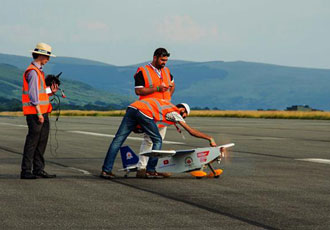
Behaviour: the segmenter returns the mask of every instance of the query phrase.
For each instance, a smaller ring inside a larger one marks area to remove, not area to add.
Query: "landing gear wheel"
[[[194,177],[197,179],[202,179],[204,177]]]
[[[219,178],[221,176],[219,175],[215,176],[213,177],[215,178]]]

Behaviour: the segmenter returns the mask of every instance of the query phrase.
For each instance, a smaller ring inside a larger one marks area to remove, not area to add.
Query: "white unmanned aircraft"
[[[159,172],[179,173],[188,172],[193,176],[199,179],[207,176],[208,177],[218,178],[223,171],[224,170],[218,169],[214,169],[211,164],[216,161],[220,164],[222,159],[225,155],[225,149],[231,147],[235,145],[234,143],[229,143],[231,144],[227,144],[215,147],[211,147],[199,148],[187,150],[153,150],[146,152],[141,153],[141,155],[152,157],[159,157],[158,163],[156,167],[156,171]],[[122,171],[126,171],[125,178],[131,172],[137,171],[137,164],[139,159],[137,155],[131,150],[129,146],[125,146],[120,149],[123,167]],[[208,175],[204,170],[207,166],[208,166],[211,171]]]

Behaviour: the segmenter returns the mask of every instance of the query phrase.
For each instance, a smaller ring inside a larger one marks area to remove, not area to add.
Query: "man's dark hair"
[[[40,54],[32,53],[32,56],[34,60],[38,58]]]
[[[34,60],[38,58],[39,56],[43,56],[50,57],[48,55],[44,55],[35,53],[32,53],[32,56]]]
[[[159,57],[169,57],[170,55],[165,48],[159,48],[155,50],[154,55],[154,56]]]

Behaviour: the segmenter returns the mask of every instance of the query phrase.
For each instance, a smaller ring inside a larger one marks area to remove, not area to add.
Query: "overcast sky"
[[[54,54],[61,56],[86,58],[116,65],[129,65],[151,60],[153,52],[157,47],[166,47],[171,54],[171,59],[176,59],[196,61],[212,61],[216,60],[229,61],[239,60],[293,66],[323,68],[330,68],[330,0],[168,0],[164,1],[154,0],[81,0],[77,1],[61,0],[52,1],[48,0],[1,0],[0,15],[0,53],[30,56],[29,50],[33,49],[38,41],[46,42],[52,46]]]

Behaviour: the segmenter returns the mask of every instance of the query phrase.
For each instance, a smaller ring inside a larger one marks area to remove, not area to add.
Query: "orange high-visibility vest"
[[[166,114],[170,112],[176,112],[180,114],[180,112],[178,108],[174,105],[168,101],[166,100],[154,98],[145,98],[147,99],[140,100],[135,102],[130,105],[130,107],[133,107],[139,110],[144,114],[149,117],[153,118],[157,125],[166,125],[164,126],[172,125],[175,123],[174,122],[166,120]]]
[[[161,69],[161,74],[162,78],[160,78],[153,68],[151,66],[147,65],[146,66],[142,66],[138,68],[137,72],[142,71],[145,83],[145,88],[151,88],[156,87],[162,84],[163,83],[168,87],[169,87],[171,80],[169,68],[165,67]],[[170,91],[160,92],[154,92],[154,93],[147,95],[143,95],[145,96],[140,95],[139,99],[141,100],[147,98],[155,98],[164,99],[169,101],[171,100],[171,96]]]
[[[44,77],[44,73],[41,70],[31,63],[29,67],[27,68],[23,74],[23,82],[22,97],[22,101],[23,111],[24,115],[33,114],[37,114],[37,112],[35,106],[31,104],[31,103],[28,92],[29,89],[27,80],[26,79],[26,74],[31,70],[35,70],[38,76],[39,102],[40,109],[42,114],[46,113],[50,113],[52,110],[52,106],[49,101],[49,97],[47,93],[46,92],[46,85]]]

